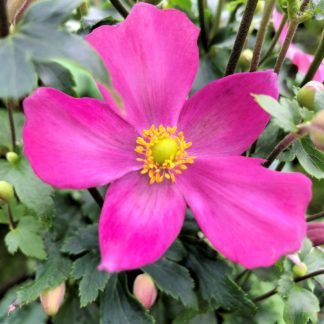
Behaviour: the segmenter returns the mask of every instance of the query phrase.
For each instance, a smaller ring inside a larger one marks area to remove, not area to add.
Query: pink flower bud
[[[40,297],[41,303],[46,314],[52,316],[58,313],[60,307],[63,301],[64,296],[65,292],[65,284],[63,281],[63,283],[56,287],[57,288],[48,289],[44,290],[40,295]]]
[[[315,116],[311,122],[310,129],[310,138],[314,145],[320,150],[324,151],[324,110],[320,110]]]
[[[324,245],[324,223],[322,222],[313,222],[307,224],[307,237],[312,241],[314,246]]]
[[[307,108],[311,110],[315,110],[315,94],[320,91],[324,91],[324,87],[323,84],[318,81],[311,81],[307,83],[298,91],[297,96],[297,100],[300,105]]]
[[[137,299],[141,302],[146,309],[150,309],[153,305],[157,297],[157,290],[155,285],[151,277],[147,274],[141,274],[136,277],[136,278],[134,282],[133,289],[133,293]]]

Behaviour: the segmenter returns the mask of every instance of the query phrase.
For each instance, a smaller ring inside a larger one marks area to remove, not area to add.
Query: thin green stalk
[[[248,0],[245,8],[240,26],[235,40],[234,44],[226,69],[225,76],[235,73],[235,69],[244,45],[254,14],[257,4],[258,0]]]
[[[294,279],[294,281],[295,283],[308,279],[312,278],[316,276],[324,274],[324,269],[320,269],[320,270],[315,271],[300,277]],[[264,300],[274,295],[278,292],[277,288],[273,288],[273,289],[264,294],[253,299],[253,302],[259,302]]]
[[[122,17],[126,18],[127,17],[129,13],[127,9],[124,6],[119,0],[110,0],[111,3],[116,10],[120,13]]]
[[[289,24],[287,34],[284,42],[278,56],[277,60],[275,64],[274,70],[277,74],[280,71],[287,53],[289,47],[292,41],[297,30],[299,24],[304,21],[303,18],[303,14],[304,12],[307,8],[310,2],[310,0],[304,0],[300,7],[299,11],[295,9],[295,4],[298,2],[291,1],[292,4],[290,8],[289,6],[289,2],[288,2]]]
[[[14,220],[12,211],[10,205],[10,203],[7,203],[7,211],[9,226],[10,229],[12,230],[16,228],[16,225]]]
[[[319,45],[315,53],[314,58],[303,80],[301,84],[301,86],[305,85],[307,82],[312,80],[318,69],[322,63],[322,62],[324,58],[324,30],[323,30],[320,41]]]
[[[0,0],[0,38],[6,37],[9,33],[9,28],[7,12],[6,5],[6,0]]]
[[[268,0],[265,5],[263,15],[261,20],[260,27],[257,34],[255,46],[254,48],[252,62],[251,60],[250,72],[253,72],[257,70],[259,64],[261,53],[262,48],[264,41],[266,33],[268,29],[270,19],[276,2],[276,0]]]
[[[289,23],[287,34],[287,35],[280,51],[275,64],[274,71],[277,73],[279,73],[283,64],[284,61],[289,47],[293,39],[298,27],[299,23],[298,21],[294,20]]]
[[[214,23],[211,30],[210,35],[211,33],[211,38],[213,38],[215,36],[219,29],[221,21],[221,16],[225,2],[225,0],[218,0],[218,2],[215,15]]]
[[[307,218],[307,222],[309,222],[323,218],[324,218],[324,211],[308,216]]]
[[[201,29],[200,36],[203,47],[207,52],[208,48],[208,41],[207,28],[205,18],[205,0],[198,0],[198,4],[199,20]]]
[[[8,117],[9,125],[11,136],[11,148],[14,153],[16,150],[16,134],[14,120],[13,116],[13,112],[14,104],[12,100],[8,100],[7,105]]]
[[[285,15],[283,16],[278,29],[275,34],[268,49],[264,55],[261,59],[259,64],[261,65],[269,56],[274,48],[279,38],[286,23],[288,18],[287,14],[283,14]]]

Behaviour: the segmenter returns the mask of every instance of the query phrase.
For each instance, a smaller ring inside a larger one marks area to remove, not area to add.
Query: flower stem
[[[225,2],[225,0],[218,0],[218,2],[215,15],[214,23],[211,30],[211,38],[213,38],[218,31],[220,26],[221,20],[221,16],[222,12]]]
[[[324,217],[324,211],[317,213],[309,216],[308,218],[307,216],[307,222],[310,222]]]
[[[252,62],[251,60],[250,72],[253,72],[257,70],[259,64],[261,53],[262,48],[264,41],[266,33],[268,29],[269,22],[276,2],[276,0],[269,0],[267,1],[266,1],[264,10],[262,18],[260,25],[260,27],[257,34],[255,46],[254,48]]]
[[[16,150],[16,136],[14,120],[13,116],[13,112],[14,104],[12,100],[8,100],[7,103],[8,118],[10,131],[11,133],[11,141],[12,151],[15,152]]]
[[[6,4],[6,0],[0,0],[0,38],[6,37],[9,33],[9,27],[7,13]]]
[[[294,21],[296,20],[289,22],[288,32],[287,30],[287,35],[280,51],[275,64],[274,71],[274,72],[279,73],[283,64],[285,58],[289,47],[292,41],[297,30],[299,24],[298,21]]]
[[[235,73],[235,69],[244,45],[253,17],[257,4],[258,0],[248,0],[245,9],[239,29],[235,40],[234,44],[226,69],[225,76]]]
[[[270,166],[279,155],[279,154],[292,144],[296,139],[300,137],[300,134],[296,133],[290,133],[287,135],[280,141],[269,155],[267,158],[267,160],[263,165],[263,166],[268,167]]]
[[[275,46],[279,38],[286,23],[288,17],[286,13],[282,18],[281,22],[278,29],[275,34],[267,51],[262,58],[261,57],[260,64],[261,64],[266,60],[271,53]]]
[[[203,47],[207,52],[208,48],[208,39],[206,23],[205,18],[205,0],[198,0],[199,21],[200,23],[201,30],[201,34],[200,35]]]
[[[320,41],[320,43],[315,53],[314,58],[301,84],[302,87],[304,85],[313,78],[320,65],[321,65],[324,58],[324,30],[323,30]]]
[[[310,0],[304,0],[300,7],[299,11],[295,12],[295,3],[294,5],[293,3],[291,8],[289,8],[289,1],[288,4],[288,11],[289,13],[289,9],[292,13],[293,14],[289,14],[289,24],[287,34],[284,42],[278,56],[276,63],[275,62],[274,72],[279,73],[283,64],[285,58],[290,45],[292,41],[297,30],[299,24],[303,21],[302,19],[302,15],[307,8],[309,4]],[[290,2],[294,3],[294,0]]]
[[[128,11],[124,6],[119,0],[110,0],[111,3],[115,9],[119,12],[121,16],[125,18],[127,17],[129,13]]]
[[[7,203],[7,211],[9,226],[10,230],[12,230],[16,228],[16,225],[13,218],[13,214],[9,203]]]
[[[324,269],[320,269],[320,270],[315,271],[307,274],[303,276],[294,279],[294,281],[295,283],[320,275],[324,274]],[[274,295],[278,292],[277,288],[273,288],[273,289],[262,295],[253,299],[253,302],[259,302],[268,298]]]
[[[100,193],[97,188],[89,188],[88,190],[90,194],[93,198],[100,208],[102,207],[104,202],[102,197]]]

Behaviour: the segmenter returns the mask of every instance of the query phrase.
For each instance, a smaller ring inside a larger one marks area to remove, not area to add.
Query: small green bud
[[[292,270],[294,277],[301,277],[307,274],[308,270],[307,265],[304,263],[302,262],[293,266]]]
[[[16,164],[19,158],[20,157],[16,154],[18,153],[12,152],[11,151],[6,153],[6,157],[7,161],[11,163],[12,164]]]
[[[310,133],[310,138],[314,145],[316,147],[320,150],[324,151],[324,110],[321,110],[316,114],[311,123],[310,128],[309,135]]]
[[[255,14],[259,14],[259,13],[263,12],[265,3],[265,1],[261,0],[259,0],[256,7],[255,12]]]
[[[62,303],[64,298],[65,292],[65,282],[64,282],[55,288],[47,289],[43,291],[40,295],[40,297],[41,303],[46,314],[50,316],[53,316],[57,314]]]
[[[5,181],[0,181],[0,201],[8,203],[14,196],[14,191],[13,186],[9,183]]]
[[[246,49],[242,51],[239,58],[238,64],[242,69],[243,70],[247,70],[250,66],[252,59],[253,55],[253,51],[250,49]]]
[[[309,109],[310,110],[315,110],[315,94],[319,91],[324,91],[324,85],[321,83],[317,81],[311,81],[307,83],[298,91],[297,96],[297,100],[300,105]]]

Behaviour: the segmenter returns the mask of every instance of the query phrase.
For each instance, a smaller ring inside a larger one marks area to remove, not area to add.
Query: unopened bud
[[[16,164],[19,158],[20,157],[16,154],[18,153],[12,152],[11,151],[6,153],[6,157],[7,161],[11,163],[12,164]]]
[[[255,14],[259,14],[259,13],[263,12],[265,4],[265,1],[261,0],[259,0],[256,7],[255,12]]]
[[[0,201],[8,203],[14,196],[14,191],[13,186],[9,183],[5,181],[0,181]]]
[[[320,91],[324,91],[324,85],[318,81],[311,81],[307,83],[298,91],[297,96],[297,100],[299,104],[300,105],[309,109],[310,110],[315,110],[315,97],[316,93]]]
[[[157,290],[155,285],[151,277],[147,274],[141,274],[136,277],[136,278],[134,282],[133,289],[133,293],[136,298],[141,302],[146,309],[150,309],[153,305],[157,297]]]
[[[322,222],[312,222],[307,224],[307,236],[312,242],[314,247],[315,246],[319,246],[324,244],[324,223]]]
[[[242,51],[239,58],[238,64],[242,69],[243,70],[247,70],[250,66],[253,56],[253,51],[250,49],[246,49]]]
[[[308,269],[305,263],[301,262],[301,263],[294,265],[292,269],[293,273],[295,277],[301,277],[307,274],[308,270]]]
[[[52,316],[58,313],[60,307],[63,301],[64,296],[65,292],[65,284],[64,282],[55,288],[44,290],[40,295],[41,304],[42,304],[44,310],[47,315]]]
[[[310,126],[309,135],[310,133],[310,138],[314,145],[320,150],[324,151],[324,110],[320,110],[315,116],[311,122]]]

